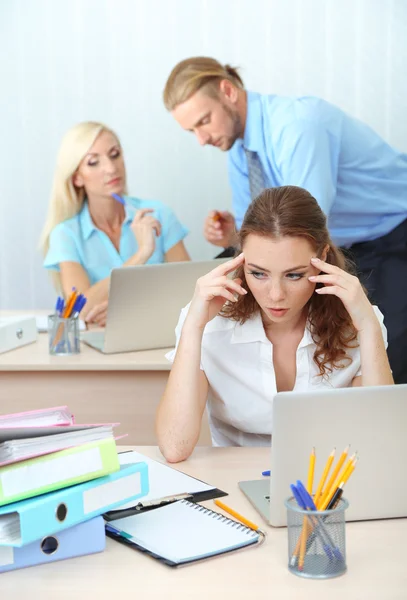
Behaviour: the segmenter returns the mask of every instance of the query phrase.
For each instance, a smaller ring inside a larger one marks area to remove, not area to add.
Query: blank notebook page
[[[174,563],[178,564],[223,553],[255,543],[259,540],[259,534],[249,528],[197,504],[182,500],[138,515],[112,521],[108,525],[126,534],[131,536],[130,540],[153,553]]]

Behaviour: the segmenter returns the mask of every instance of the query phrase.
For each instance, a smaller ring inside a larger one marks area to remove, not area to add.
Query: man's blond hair
[[[225,79],[228,80],[237,87],[243,89],[244,84],[236,69],[227,64],[223,65],[215,59],[207,57],[193,57],[182,61],[175,66],[168,79],[163,94],[164,104],[168,111],[172,111],[179,105],[186,101],[199,90],[205,87],[205,91],[208,95],[217,96],[219,92],[219,82]]]

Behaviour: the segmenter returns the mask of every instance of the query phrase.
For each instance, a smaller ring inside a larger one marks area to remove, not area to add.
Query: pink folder
[[[39,426],[33,427],[2,427],[0,424],[0,444],[5,443],[10,440],[15,440],[50,436],[52,438],[55,434],[57,438],[61,438],[60,434],[78,432],[83,430],[96,429],[106,427],[115,428],[120,423],[102,424],[79,424],[57,427],[53,426],[43,427]],[[0,456],[0,467],[52,453],[85,443],[85,440],[74,442],[67,438],[62,438],[57,447],[46,449],[29,450],[18,458],[2,460]],[[119,436],[113,436],[116,441],[127,436],[127,433]]]
[[[36,427],[47,426],[52,427],[73,425],[75,421],[74,417],[69,410],[67,406],[60,406],[58,407],[46,408],[42,409],[4,415],[0,415],[0,428],[17,427]]]

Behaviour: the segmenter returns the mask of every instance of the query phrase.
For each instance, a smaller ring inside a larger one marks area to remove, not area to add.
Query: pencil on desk
[[[236,511],[233,509],[229,507],[219,500],[215,499],[214,502],[217,506],[226,512],[251,529],[258,531],[259,527],[254,523],[247,519],[241,515]]]

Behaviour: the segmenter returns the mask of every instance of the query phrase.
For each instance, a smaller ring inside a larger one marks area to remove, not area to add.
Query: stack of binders
[[[114,425],[76,425],[67,407],[58,407],[25,413],[0,416],[0,573],[20,568],[103,551],[105,547],[105,528],[102,514],[123,504],[145,496],[149,490],[147,464],[141,462],[120,467],[113,430]]]

